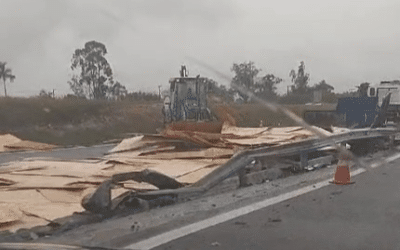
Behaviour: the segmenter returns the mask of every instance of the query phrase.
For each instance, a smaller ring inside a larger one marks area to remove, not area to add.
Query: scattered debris
[[[336,191],[331,193],[332,196],[337,195],[342,193],[342,191]]]
[[[282,220],[278,218],[277,219],[273,219],[269,218],[268,221],[269,222],[281,222]]]
[[[57,146],[49,144],[43,143],[35,142],[24,140],[22,140],[10,134],[6,134],[4,135],[0,135],[0,152],[16,150],[34,150],[43,151],[50,150],[56,147]]]
[[[242,186],[251,185],[274,180],[283,176],[278,164],[268,160],[274,158],[278,163],[281,159],[294,156],[298,157],[301,152],[322,151],[332,144],[372,137],[377,137],[394,132],[388,129],[357,130],[332,135],[325,139],[317,139],[309,132],[300,127],[280,128],[240,128],[225,124],[220,134],[202,133],[191,131],[176,131],[172,134],[138,136],[123,142],[101,159],[96,161],[82,162],[33,159],[27,161],[11,162],[2,166],[0,182],[0,198],[4,203],[0,208],[0,229],[14,231],[21,228],[35,227],[34,233],[40,237],[72,228],[83,224],[101,220],[110,216],[126,213],[130,214],[189,200],[200,197],[206,192],[229,177],[239,175]],[[300,167],[304,168],[310,165],[314,167],[331,162],[334,156],[321,154],[316,159],[300,158]],[[246,166],[251,166],[250,172],[246,172]],[[7,136],[8,141],[15,138]],[[29,235],[24,235],[29,238],[36,238]],[[31,213],[38,217],[29,216]]]
[[[134,232],[138,232],[141,226],[139,222],[133,222],[135,223],[131,226],[131,230]]]
[[[8,144],[3,147],[5,147],[12,150],[29,150],[46,151],[51,150],[56,147],[56,146],[44,143],[43,143],[28,141],[22,140],[24,141],[17,142],[12,144]]]
[[[111,205],[111,190],[112,180],[107,180],[102,183],[93,193],[86,195],[82,200],[82,204],[81,202],[82,207],[89,211],[96,213],[106,213],[110,211]]]
[[[212,246],[217,247],[221,245],[219,242],[215,242],[211,243]]]
[[[280,178],[283,176],[283,172],[281,169],[277,168],[272,168],[274,169],[269,169],[263,170],[248,174],[242,175],[240,175],[240,185],[243,187],[252,185],[256,184],[260,184],[266,181],[272,181]]]
[[[3,152],[8,150],[5,146],[16,143],[21,142],[21,139],[18,138],[10,134],[6,134],[4,135],[0,135],[0,152]]]

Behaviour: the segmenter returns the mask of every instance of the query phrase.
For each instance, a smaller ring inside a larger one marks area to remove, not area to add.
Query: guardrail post
[[[308,153],[303,151],[300,154],[300,169],[302,170],[306,167],[308,166]]]

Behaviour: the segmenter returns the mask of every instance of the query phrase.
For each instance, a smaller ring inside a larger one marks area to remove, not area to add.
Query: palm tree
[[[11,83],[15,79],[15,75],[12,75],[12,72],[10,68],[6,68],[6,62],[0,62],[0,79],[3,79],[4,89],[5,97],[7,97],[6,84],[6,80],[9,79]]]

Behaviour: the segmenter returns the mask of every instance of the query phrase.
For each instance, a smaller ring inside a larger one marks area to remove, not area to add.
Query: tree
[[[117,99],[120,99],[128,94],[128,92],[124,86],[117,81],[110,89],[110,97]]]
[[[317,90],[317,91],[319,90],[323,92],[324,93],[331,93],[334,89],[334,87],[328,84],[327,84],[325,80],[320,81],[317,85],[316,83],[313,87],[313,90]]]
[[[0,62],[0,78],[3,80],[4,88],[5,97],[7,97],[6,82],[7,79],[11,80],[10,81],[11,83],[15,79],[15,75],[12,74],[12,70],[10,68],[6,68],[6,62]]]
[[[76,75],[74,75],[68,83],[69,83],[71,89],[75,95],[77,97],[86,99],[87,94],[85,94],[85,89],[88,94],[87,89],[88,88],[84,88],[83,84],[80,81],[80,77]]]
[[[104,56],[108,53],[107,52],[105,45],[99,42],[91,41],[86,43],[83,49],[77,49],[73,55],[71,69],[78,71],[78,74],[73,76],[70,82],[68,82],[72,90],[78,97],[83,95],[91,99],[105,99],[113,86],[112,70],[110,65]]]
[[[236,86],[242,87],[248,90],[253,90],[254,88],[255,82],[255,78],[260,71],[260,69],[259,69],[254,66],[254,62],[249,61],[251,62],[246,62],[239,64],[234,63],[232,69],[231,67],[231,71],[235,72],[235,75],[232,80],[231,84],[234,89],[236,89]],[[247,102],[249,98],[246,94],[240,92],[236,92]]]
[[[309,81],[309,74],[307,73],[305,73],[305,65],[303,61],[299,65],[297,73],[296,72],[293,68],[293,71],[292,69],[289,75],[292,79],[292,81],[294,84],[294,86],[292,86],[292,92],[294,93],[303,94],[307,93],[308,87],[307,85]]]
[[[140,91],[138,92],[132,92],[127,94],[123,99],[127,99],[131,101],[159,101],[159,95],[154,93],[148,93]]]
[[[334,87],[328,84],[327,84],[325,80],[323,80],[311,87],[310,89],[313,93],[314,99],[313,101],[328,103],[333,103],[337,101],[337,95],[333,92],[334,88]]]
[[[358,87],[357,85],[357,91],[359,94],[359,96],[367,96],[367,92],[370,85],[371,84],[367,82],[363,82],[365,83],[361,83]]]
[[[44,98],[51,98],[53,97],[53,93],[52,92],[48,92],[44,89],[41,89],[40,94],[39,92],[39,97]]]
[[[225,85],[220,85],[215,81],[212,79],[208,79],[208,92],[214,97],[221,98],[224,100],[222,101],[228,102],[233,101],[233,96],[234,94],[232,89],[227,89]]]
[[[258,97],[268,99],[275,99],[277,96],[276,89],[277,89],[276,85],[283,81],[282,80],[282,79],[278,77],[276,77],[272,74],[267,74],[258,81],[256,83],[253,88]]]

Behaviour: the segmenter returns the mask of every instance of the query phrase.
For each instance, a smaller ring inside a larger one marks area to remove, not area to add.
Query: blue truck
[[[312,106],[304,115],[305,120],[311,124],[318,125],[323,127],[336,126],[340,126],[350,128],[381,127],[386,126],[389,124],[396,124],[400,122],[400,83],[392,82],[382,82],[378,85],[369,87],[365,96],[339,98],[335,109],[327,110],[313,110]]]

